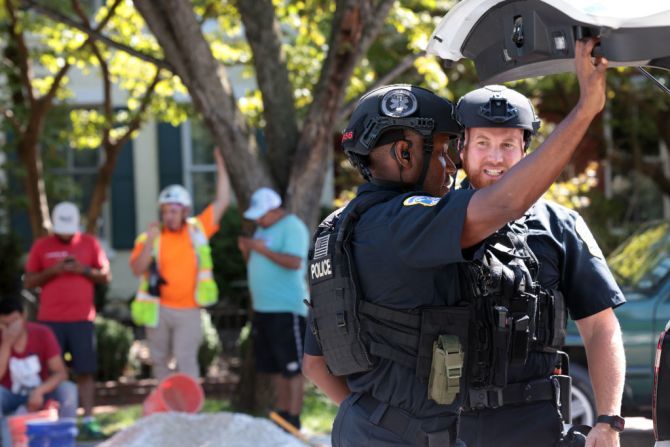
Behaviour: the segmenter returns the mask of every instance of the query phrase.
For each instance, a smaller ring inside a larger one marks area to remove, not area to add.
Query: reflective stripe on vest
[[[213,305],[218,301],[218,288],[212,273],[213,264],[210,245],[201,222],[195,218],[189,218],[187,221],[192,244],[196,255],[198,272],[195,294],[195,300],[198,305],[206,307]]]
[[[152,295],[149,290],[149,280],[151,264],[149,268],[142,276],[135,297],[130,306],[131,318],[134,323],[139,326],[145,326],[154,328],[158,326],[159,313],[160,307],[160,297],[156,295]],[[152,263],[157,262],[158,244],[158,237],[154,241]],[[147,237],[147,233],[143,233],[136,239],[136,243],[146,241]]]

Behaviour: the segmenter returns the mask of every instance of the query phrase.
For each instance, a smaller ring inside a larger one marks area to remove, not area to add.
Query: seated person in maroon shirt
[[[26,321],[22,302],[18,296],[8,296],[0,299],[0,417],[2,421],[2,445],[11,445],[6,415],[10,415],[23,405],[30,411],[37,411],[42,409],[48,400],[56,400],[59,404],[59,417],[75,418],[76,414],[78,398],[76,385],[67,380],[67,370],[61,355],[60,347],[51,329],[44,325]]]

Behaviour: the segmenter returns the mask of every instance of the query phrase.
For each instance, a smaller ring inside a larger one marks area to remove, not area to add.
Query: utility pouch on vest
[[[511,323],[512,319],[509,315],[509,310],[503,306],[494,306],[489,312],[492,314],[493,325],[488,329],[492,334],[492,340],[491,359],[489,366],[488,380],[485,380],[482,384],[485,388],[492,387],[504,387],[507,383],[507,375],[509,363],[508,358],[509,357],[511,333]],[[480,349],[487,349],[483,345]]]
[[[551,336],[546,344],[546,345],[556,349],[561,349],[565,343],[567,318],[566,317],[565,299],[562,293],[557,290],[552,290],[548,293],[552,296],[551,307]]]
[[[564,295],[558,290],[543,290],[539,290],[538,299],[537,336],[534,345],[538,350],[545,351],[555,351],[561,349],[565,344],[567,316]]]
[[[434,346],[439,337],[445,334],[457,337],[463,352],[467,352],[468,346],[469,334],[472,317],[472,312],[470,306],[452,306],[448,307],[427,307],[421,309],[421,320],[418,349],[417,353],[415,373],[418,379],[424,383],[428,381],[432,370]]]
[[[525,293],[518,298],[511,300],[510,304],[512,308],[512,331],[510,347],[510,366],[523,366],[527,359],[530,346],[536,331],[536,321],[535,316],[537,313],[537,296]]]
[[[456,396],[460,390],[460,381],[463,372],[464,358],[464,354],[458,337],[454,335],[440,335],[433,345],[432,363],[428,386],[428,397],[439,404],[445,405],[453,403]]]
[[[505,307],[492,304],[485,297],[476,302],[474,314],[473,329],[473,334],[471,338],[471,346],[467,351],[470,355],[470,360],[467,361],[468,373],[468,388],[484,389],[503,388],[507,383],[507,373],[508,369],[512,319],[509,310]]]
[[[550,377],[552,381],[554,381],[556,388],[557,406],[561,414],[563,422],[566,424],[572,424],[571,409],[571,391],[572,389],[571,384],[572,378],[567,375],[555,375]]]

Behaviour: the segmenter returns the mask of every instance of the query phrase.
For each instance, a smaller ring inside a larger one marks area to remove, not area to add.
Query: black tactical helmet
[[[516,91],[501,85],[488,85],[470,92],[460,98],[456,106],[456,117],[464,128],[489,127],[517,128],[524,129],[525,149],[530,143],[531,137],[536,134],[540,126],[540,122],[529,99]]]
[[[366,180],[372,180],[367,157],[373,148],[405,138],[402,129],[411,129],[423,136],[423,153],[430,154],[433,150],[433,134],[443,132],[454,138],[462,133],[461,127],[454,117],[454,108],[452,103],[421,87],[403,84],[396,84],[378,88],[369,92],[360,99],[346,129],[342,133],[342,147],[353,165],[357,167]],[[428,170],[430,157],[424,156],[422,171],[414,188],[421,189]]]
[[[451,102],[434,94],[428,90],[415,86],[403,84],[397,84],[380,87],[369,92],[360,99],[342,136],[341,142],[344,150],[348,155],[355,154],[366,156],[377,146],[402,138],[402,132],[398,138],[388,140],[383,136],[393,130],[411,129],[420,133],[424,138],[424,144],[428,144],[432,152],[432,137],[434,133],[444,132],[456,137],[460,135],[462,129],[454,117],[454,108]],[[396,131],[392,134],[398,135]]]

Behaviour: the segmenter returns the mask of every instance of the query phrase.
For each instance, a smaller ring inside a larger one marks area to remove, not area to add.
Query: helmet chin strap
[[[433,145],[432,138],[428,139],[424,137],[423,152],[424,156],[422,170],[417,182],[414,186],[414,190],[423,191],[424,189],[424,184],[427,174],[433,150]]]
[[[410,184],[404,181],[403,176],[403,168],[402,164],[398,163],[400,181],[397,183],[403,186],[403,189],[410,191],[421,191],[425,188],[423,185],[427,174],[433,150],[433,146],[432,139],[428,140],[424,139],[424,143],[423,147],[424,155],[421,173],[416,183]],[[400,141],[405,141],[408,145],[408,149],[412,147],[412,142],[408,140],[405,139],[394,142],[389,151],[392,158],[397,159],[395,152],[396,148],[396,144]],[[388,182],[391,183],[396,183],[396,182]]]

